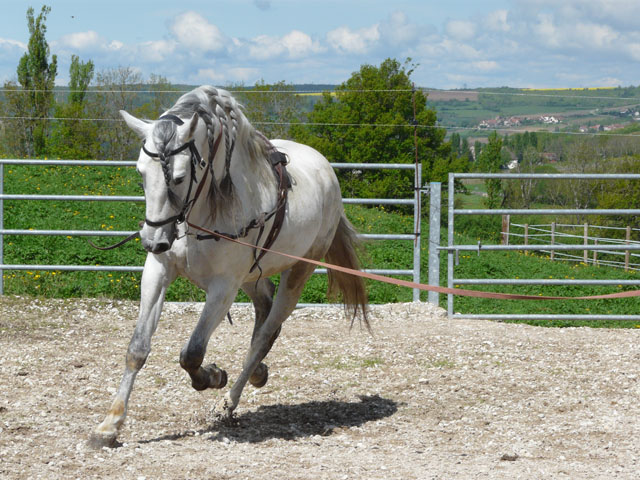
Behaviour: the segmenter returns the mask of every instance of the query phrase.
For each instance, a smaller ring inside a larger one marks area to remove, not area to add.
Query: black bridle
[[[146,155],[154,159],[158,159],[163,170],[166,185],[168,189],[170,197],[179,198],[170,188],[171,174],[170,170],[169,159],[189,148],[191,156],[190,163],[190,177],[188,191],[185,199],[180,207],[180,211],[177,214],[160,221],[153,221],[145,217],[145,221],[140,223],[141,228],[144,223],[150,226],[157,228],[172,223],[183,223],[186,219],[189,209],[196,201],[203,185],[201,184],[197,190],[194,198],[190,198],[194,183],[197,183],[196,172],[196,166],[198,165],[202,168],[207,167],[207,163],[202,158],[195,145],[195,141],[192,139],[179,147],[167,153],[155,153],[147,150],[143,141],[142,149]],[[97,249],[104,250],[109,250],[117,248],[141,235],[138,231],[123,240],[113,245],[105,247],[100,247],[89,241],[90,245]],[[161,116],[158,120],[169,120],[179,125],[185,124],[180,118],[171,114]],[[216,151],[220,140],[219,135],[214,147]],[[211,160],[207,168],[212,169]]]
[[[187,149],[190,151],[190,177],[188,191],[186,197],[182,202],[179,213],[160,221],[155,221],[145,218],[145,223],[152,227],[160,227],[175,222],[180,223],[184,223],[188,211],[195,201],[195,198],[191,199],[191,194],[194,183],[197,183],[196,174],[196,166],[199,165],[202,169],[207,165],[203,160],[195,145],[195,141],[192,139],[179,147],[167,153],[153,152],[147,150],[143,141],[142,149],[146,155],[154,159],[158,159],[163,170],[166,185],[169,191],[169,196],[175,198],[179,198],[170,188],[171,176],[169,159]],[[168,114],[159,118],[158,120],[168,120],[173,122],[179,126],[185,124],[180,118],[172,114]]]
[[[143,152],[150,157],[159,159],[165,176],[165,182],[172,196],[178,197],[170,189],[171,176],[169,170],[169,159],[174,156],[182,152],[188,148],[191,154],[190,169],[191,169],[188,189],[186,197],[183,201],[179,213],[160,221],[155,221],[145,218],[145,223],[152,227],[158,227],[177,222],[181,223],[185,220],[187,212],[196,199],[191,199],[191,194],[194,183],[197,183],[196,174],[196,165],[200,165],[202,169],[206,166],[195,145],[194,140],[190,141],[175,149],[165,154],[151,152],[147,150],[143,142],[142,148]]]

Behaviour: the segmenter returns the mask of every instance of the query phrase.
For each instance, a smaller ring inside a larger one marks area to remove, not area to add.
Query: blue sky
[[[47,41],[59,60],[58,84],[66,85],[71,54],[93,61],[98,72],[128,66],[146,79],[151,73],[164,76],[173,83],[228,85],[252,85],[257,81],[299,83],[342,83],[364,63],[377,65],[390,56],[401,61],[410,56],[418,66],[412,76],[418,86],[438,88],[484,87],[488,86],[547,87],[627,86],[640,84],[640,0],[339,0],[106,0],[48,0],[52,10],[47,20]],[[16,67],[29,39],[25,11],[32,5],[38,14],[42,4],[19,0],[4,2],[0,38],[0,82],[15,80]]]

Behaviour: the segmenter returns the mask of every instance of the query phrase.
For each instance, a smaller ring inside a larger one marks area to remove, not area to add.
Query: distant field
[[[423,91],[428,95],[428,99],[432,101],[449,101],[454,100],[463,101],[467,100],[472,101],[478,101],[478,92],[474,91],[451,91],[429,90]]]
[[[583,91],[612,90],[618,87],[595,87],[573,88],[565,88],[559,87],[561,88],[522,88],[523,91],[531,92],[535,92],[539,91],[544,92],[563,91]]]

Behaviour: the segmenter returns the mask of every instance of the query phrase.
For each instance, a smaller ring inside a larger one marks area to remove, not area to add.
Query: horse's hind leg
[[[273,302],[273,296],[275,292],[275,286],[271,280],[267,278],[263,278],[256,282],[249,282],[243,285],[242,290],[251,298],[255,311],[255,323],[252,338],[252,343],[255,339],[257,334],[270,313]],[[256,368],[248,381],[255,387],[260,388],[266,384],[268,379],[268,368],[266,364],[260,363]],[[281,329],[278,329],[271,339],[269,350],[275,341]]]
[[[269,351],[280,329],[282,324],[294,309],[301,294],[305,283],[313,272],[314,266],[300,261],[288,270],[282,273],[278,291],[268,316],[261,326],[254,334],[249,351],[244,362],[243,369],[233,386],[216,407],[215,414],[218,418],[229,419],[237,406],[243,389],[247,382]]]

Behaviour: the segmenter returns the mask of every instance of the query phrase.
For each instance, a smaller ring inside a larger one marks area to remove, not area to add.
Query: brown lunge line
[[[640,290],[629,291],[600,295],[573,297],[549,296],[525,295],[490,292],[427,285],[356,270],[311,259],[300,257],[255,245],[236,239],[231,238],[192,223],[187,218],[187,223],[190,227],[232,242],[251,248],[256,248],[265,252],[272,253],[298,261],[302,261],[318,266],[369,279],[405,287],[447,294],[472,297],[509,300],[591,300],[625,298],[640,296]]]

